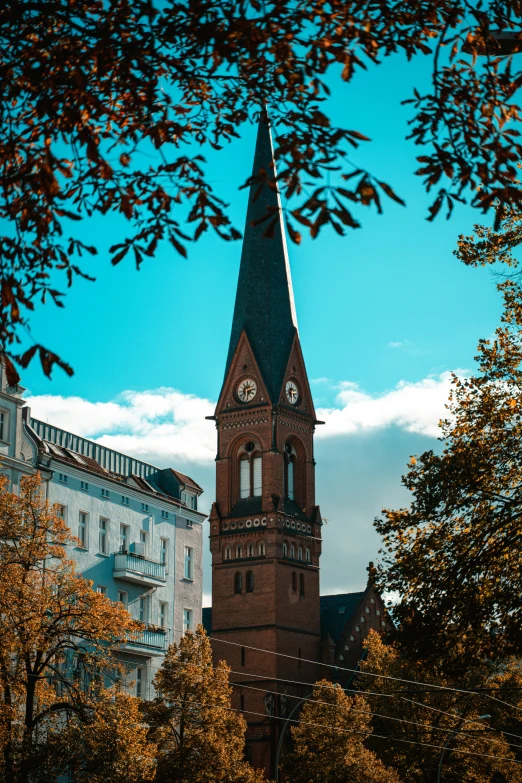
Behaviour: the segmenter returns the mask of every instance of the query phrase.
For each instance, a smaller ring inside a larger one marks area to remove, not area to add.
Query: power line
[[[423,685],[437,690],[455,692],[473,695],[479,695],[476,691],[452,687],[433,684],[420,681],[412,680],[364,671],[311,660],[292,655],[256,647],[211,636],[211,641],[237,646],[252,650],[303,662],[326,667],[359,675],[416,685]],[[493,700],[522,712],[522,710],[517,706],[484,693],[485,697]]]

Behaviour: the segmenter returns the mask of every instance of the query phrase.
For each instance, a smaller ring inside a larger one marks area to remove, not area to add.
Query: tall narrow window
[[[144,692],[144,679],[143,672],[144,672],[143,668],[139,667],[136,670],[136,696],[139,698],[143,698]]]
[[[250,461],[246,457],[240,461],[240,498],[248,498],[250,495]]]
[[[298,549],[298,560],[302,560],[303,558],[303,552],[302,547],[299,546]]]
[[[295,546],[292,544],[290,547],[290,557],[294,559],[295,559]]]
[[[245,666],[245,647],[241,647],[241,666]]]
[[[300,595],[303,596],[305,595],[305,586],[304,575],[300,573],[299,579],[300,591]]]
[[[292,572],[292,592],[296,593],[297,591],[297,577],[296,572]]]
[[[250,593],[254,591],[254,575],[253,571],[247,571],[246,576],[246,593]]]
[[[243,712],[244,710],[244,695],[240,695],[240,711]]]
[[[230,546],[226,546],[224,552],[224,560],[230,560],[232,557],[232,551]]]
[[[168,571],[168,539],[162,538],[160,541],[160,563],[165,566],[166,571]]]
[[[139,618],[140,622],[145,623],[148,621],[148,599],[145,595],[139,598]]]
[[[119,552],[123,553],[128,551],[128,526],[120,524],[120,547]]]
[[[0,439],[1,441],[5,441],[5,431],[6,415],[4,412],[0,411]]]
[[[291,500],[295,499],[295,469],[296,455],[294,447],[291,443],[286,443],[284,449],[284,466],[285,474],[284,478],[285,490],[285,496]]]
[[[183,629],[185,633],[192,631],[193,627],[193,610],[189,609],[184,609],[184,615],[183,613],[184,618]]]
[[[146,558],[147,557],[148,551],[148,533],[144,530],[140,531],[140,542],[143,546],[143,554]]]
[[[301,649],[300,647],[298,650],[298,665],[300,669],[302,665],[302,660]]]
[[[241,594],[242,590],[242,576],[241,572],[236,572],[234,576],[234,590],[235,594]]]
[[[260,542],[258,545],[258,552],[259,556],[265,556],[265,544],[264,542]]]
[[[193,548],[185,546],[184,572],[184,578],[191,580],[193,579]]]
[[[99,553],[106,555],[108,550],[107,531],[108,525],[106,519],[100,517],[99,522]]]
[[[88,516],[86,512],[79,511],[79,533],[78,537],[80,542],[81,547],[86,549],[88,545]]]
[[[306,548],[305,558],[307,563],[310,563],[311,561],[311,553],[309,548]]]
[[[238,544],[237,546],[236,544],[236,558],[241,558],[242,556],[242,546]]]
[[[159,624],[161,628],[165,629],[167,626],[167,603],[163,602],[160,602],[159,607]]]
[[[287,557],[288,555],[288,546],[287,542],[283,542],[283,557]]]
[[[253,557],[254,555],[254,545],[252,544],[248,544],[247,547],[247,556],[249,557]]]
[[[125,591],[120,591],[122,590],[118,591],[118,601],[123,605],[125,609],[127,609],[128,603],[128,593]]]
[[[262,494],[262,456],[255,456],[253,459],[253,491],[252,493],[254,497],[260,497]]]

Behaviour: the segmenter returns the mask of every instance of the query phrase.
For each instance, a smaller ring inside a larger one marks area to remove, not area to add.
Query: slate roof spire
[[[228,373],[241,333],[245,330],[272,400],[277,401],[280,392],[294,337],[297,331],[297,323],[280,198],[277,189],[265,184],[261,186],[259,180],[252,183],[250,189],[239,276],[225,378]],[[271,135],[267,112],[262,110],[259,122],[252,177],[266,177],[273,182],[276,173]],[[252,224],[272,212],[276,221],[271,238],[264,236],[272,217],[257,225]]]

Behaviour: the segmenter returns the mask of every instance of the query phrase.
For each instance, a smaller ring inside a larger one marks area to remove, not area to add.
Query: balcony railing
[[[114,554],[114,571],[119,574],[136,575],[146,579],[165,581],[166,577],[165,568],[165,564],[128,552]]]
[[[167,635],[167,631],[154,626],[152,627],[148,627],[144,629],[133,639],[128,641],[127,644],[143,647],[149,647],[161,650],[166,650]]]

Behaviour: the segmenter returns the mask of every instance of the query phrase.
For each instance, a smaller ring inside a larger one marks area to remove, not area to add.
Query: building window
[[[255,451],[256,447],[252,441],[248,441],[243,447],[240,453],[239,462],[239,496],[243,499],[251,497],[262,497],[262,455]]]
[[[78,536],[81,548],[87,549],[88,545],[88,516],[86,512],[80,511],[79,514],[79,525]]]
[[[302,657],[301,648],[299,648],[298,651],[298,667],[301,668],[302,664]]]
[[[183,628],[184,634],[193,630],[193,610],[189,609],[184,609],[183,616]]]
[[[287,542],[283,542],[283,557],[287,557],[288,553],[288,546]]]
[[[298,560],[302,561],[303,557],[303,552],[302,547],[299,546],[298,549]]]
[[[141,596],[139,599],[139,621],[143,623],[148,623],[148,606],[149,602],[147,596]]]
[[[144,674],[144,670],[141,666],[136,669],[136,697],[143,698],[144,694],[144,682],[145,678]]]
[[[240,697],[240,711],[243,712],[244,712],[244,706],[245,708],[244,699],[244,695],[241,694]]]
[[[224,550],[224,560],[230,560],[232,557],[232,550],[230,546],[226,546]]]
[[[254,545],[252,544],[248,544],[247,547],[247,556],[249,557],[253,557],[254,555]]]
[[[160,602],[159,607],[159,624],[161,628],[166,629],[167,625],[168,604],[164,602]]]
[[[307,563],[310,563],[311,561],[311,553],[309,548],[306,548],[305,557]]]
[[[258,552],[259,556],[265,556],[265,544],[264,542],[260,542],[258,545]]]
[[[196,510],[197,504],[197,496],[194,494],[189,492],[183,491],[180,496],[181,502],[186,506],[191,509]]]
[[[143,554],[146,558],[147,557],[148,551],[148,533],[144,530],[140,531],[140,542],[143,546]]]
[[[160,563],[165,566],[165,570],[168,571],[168,539],[164,538],[160,538]]]
[[[66,474],[60,473],[58,475],[58,480],[63,483],[68,483],[68,477]]]
[[[123,605],[126,610],[128,606],[128,593],[125,591],[118,590],[118,602],[122,604]]]
[[[292,592],[296,593],[297,591],[297,576],[296,572],[292,572]]]
[[[376,611],[376,615],[379,616],[381,615],[381,612],[378,608]]]
[[[104,596],[108,595],[107,594],[107,590],[106,586],[98,585],[96,591],[98,593]]]
[[[294,559],[295,559],[295,546],[292,544],[290,547],[290,557]]]
[[[184,578],[189,580],[193,580],[193,555],[194,551],[192,547],[185,546],[184,569]]]
[[[122,495],[121,497],[121,501],[123,505],[129,505],[129,498],[126,496]]]
[[[106,499],[109,498],[109,490],[104,488],[101,488],[101,497]]]
[[[61,519],[65,521],[66,519],[66,506],[61,504],[55,504],[56,509],[56,513]]]
[[[242,556],[242,546],[239,544],[237,544],[236,547],[236,558],[241,558]]]
[[[250,593],[254,591],[254,574],[252,570],[246,572],[246,593]]]
[[[188,529],[192,529],[193,527],[193,521],[187,519],[186,522],[186,526]]]
[[[293,501],[295,497],[295,471],[296,455],[294,447],[291,443],[286,443],[284,449],[284,479],[285,497]]]
[[[144,511],[148,512],[149,508],[147,503],[142,502],[141,507],[142,511]]]
[[[304,574],[300,574],[299,576],[300,596],[304,596],[305,594],[305,585]]]
[[[89,490],[89,486],[88,482],[82,481],[80,483],[80,489],[84,491],[88,491]]]
[[[241,572],[236,572],[234,576],[234,593],[237,594],[241,594],[242,590],[242,576]]]
[[[128,550],[128,533],[129,529],[127,525],[120,524],[120,544],[119,549],[120,553],[126,553]]]
[[[7,428],[7,416],[6,412],[0,411],[0,440],[6,442]]]
[[[167,519],[169,518],[169,512],[165,510],[162,510],[161,514],[162,516],[162,518]]]
[[[99,553],[106,555],[108,552],[108,520],[100,517],[99,522]]]
[[[245,666],[246,660],[245,649],[246,648],[242,646],[241,649],[241,666]]]

